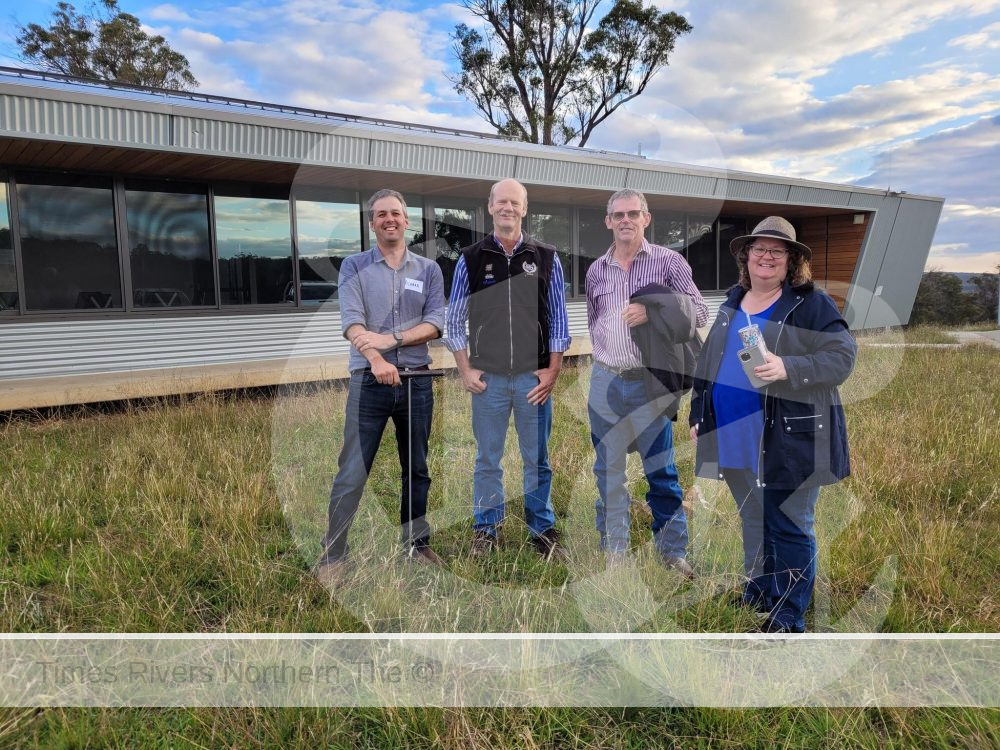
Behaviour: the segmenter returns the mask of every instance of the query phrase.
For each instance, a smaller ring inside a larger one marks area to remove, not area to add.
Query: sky
[[[946,201],[926,267],[965,272],[996,271],[1000,255],[1000,0],[653,0],[659,8],[684,14],[694,30],[679,40],[668,67],[657,73],[644,94],[619,110],[596,131],[587,146],[634,153],[668,161],[819,180],[943,197]],[[120,0],[120,6],[188,57],[202,92],[399,120],[483,131],[490,129],[448,80],[455,71],[450,35],[457,23],[477,24],[460,3],[426,0],[392,3],[358,0],[217,0],[169,3]],[[18,25],[48,22],[56,0],[0,0],[5,22],[0,33],[0,64],[19,65],[14,39]]]

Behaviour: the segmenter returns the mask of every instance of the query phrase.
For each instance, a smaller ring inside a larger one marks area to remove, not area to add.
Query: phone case
[[[738,356],[744,371],[752,385],[756,388],[764,387],[768,384],[756,376],[753,371],[755,367],[762,365],[766,363],[763,353],[759,347],[755,345],[740,350],[737,355]]]

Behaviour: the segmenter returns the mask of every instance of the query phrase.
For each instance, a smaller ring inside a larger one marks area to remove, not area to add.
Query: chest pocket
[[[782,430],[786,433],[790,434],[803,433],[814,433],[825,429],[824,421],[821,414],[810,414],[812,415],[792,416],[785,416],[781,418]]]

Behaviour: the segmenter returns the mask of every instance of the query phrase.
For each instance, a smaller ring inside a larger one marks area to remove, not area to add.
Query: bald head
[[[527,192],[523,185],[514,179],[506,179],[498,182],[492,186],[487,210],[493,219],[494,229],[498,237],[516,240],[522,231],[521,224],[527,212]]]

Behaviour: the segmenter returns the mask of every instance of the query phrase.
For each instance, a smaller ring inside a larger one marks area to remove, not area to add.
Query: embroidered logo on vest
[[[531,262],[525,261],[522,265],[524,272],[529,275],[533,275],[537,270],[537,265]]]

